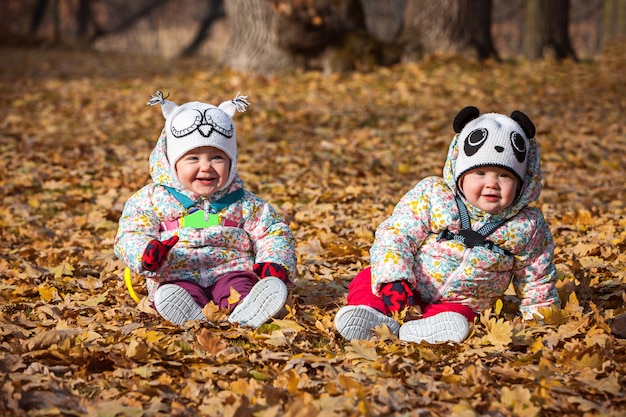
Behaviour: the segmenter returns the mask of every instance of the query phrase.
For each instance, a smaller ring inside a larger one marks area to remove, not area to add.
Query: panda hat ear
[[[467,106],[461,110],[456,116],[453,122],[453,128],[456,133],[460,133],[464,127],[468,123],[472,120],[476,119],[480,114],[478,108],[471,106]]]
[[[531,120],[521,111],[516,110],[511,113],[511,118],[517,122],[523,130],[527,137],[528,138],[534,138],[536,130],[535,126]]]

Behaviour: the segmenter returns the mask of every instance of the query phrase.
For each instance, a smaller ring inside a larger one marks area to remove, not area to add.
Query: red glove
[[[155,239],[150,241],[143,254],[142,259],[142,265],[146,270],[155,271],[159,268],[164,259],[166,258],[167,254],[179,240],[179,236],[175,235],[170,238],[162,242]]]
[[[389,308],[390,312],[399,311],[403,310],[407,305],[413,305],[414,301],[413,292],[405,280],[383,284],[381,288],[381,293],[382,299],[386,306]]]
[[[283,266],[276,263],[265,262],[261,263],[258,263],[253,266],[253,272],[262,279],[270,276],[275,277],[280,279],[284,282],[286,282],[288,278],[288,274]]]

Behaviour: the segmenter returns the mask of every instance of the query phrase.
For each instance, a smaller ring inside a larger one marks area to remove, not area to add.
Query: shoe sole
[[[335,326],[339,333],[347,340],[370,340],[374,335],[372,331],[374,328],[385,324],[393,333],[397,335],[401,324],[392,318],[369,306],[345,306],[340,309],[335,317]]]
[[[177,285],[171,284],[164,284],[158,288],[155,294],[154,306],[158,313],[165,319],[177,325],[183,325],[189,320],[206,320],[201,307],[199,307],[188,292],[183,288]]]
[[[433,316],[421,319],[410,321],[402,325],[399,331],[399,338],[404,341],[419,343],[423,341],[432,344],[446,343],[449,342],[460,343],[466,339],[469,333],[470,325],[467,319],[462,314],[454,312],[443,312]]]
[[[266,322],[280,311],[284,307],[288,293],[286,285],[280,279],[273,277],[269,277],[261,280],[254,285],[249,294],[245,296],[242,302],[234,308],[229,317],[229,322],[233,323],[237,323],[241,326],[248,326],[256,329]]]

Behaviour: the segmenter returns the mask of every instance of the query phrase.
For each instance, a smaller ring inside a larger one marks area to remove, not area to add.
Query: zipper
[[[438,302],[446,292],[452,283],[460,274],[464,268],[467,264],[472,251],[475,249],[471,248],[466,248],[463,252],[463,256],[462,260],[460,264],[448,277],[444,282],[437,292],[437,296],[433,299],[433,303]],[[476,231],[485,223],[477,220],[472,226],[472,230]]]
[[[203,204],[204,218],[205,222],[207,222],[209,221],[209,217],[211,213],[211,205],[209,201],[209,200],[204,197],[202,197]]]

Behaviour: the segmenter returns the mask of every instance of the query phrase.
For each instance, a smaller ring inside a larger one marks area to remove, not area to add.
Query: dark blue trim
[[[240,188],[226,195],[217,201],[210,203],[211,213],[216,213],[244,197],[244,189]],[[192,199],[181,193],[172,187],[168,186],[163,186],[166,190],[180,202],[184,206],[187,211],[191,213],[196,204]]]

